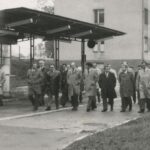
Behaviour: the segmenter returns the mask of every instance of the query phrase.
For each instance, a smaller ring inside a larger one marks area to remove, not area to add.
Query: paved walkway
[[[42,106],[38,112],[31,112],[32,108],[29,103],[25,102],[16,102],[14,105],[14,102],[8,104],[0,109],[0,145],[2,150],[60,150],[62,149],[71,143],[75,141],[83,138],[91,134],[96,132],[105,130],[105,129],[113,127],[126,122],[133,119],[140,117],[141,116],[137,113],[138,109],[137,103],[133,107],[133,111],[131,112],[120,113],[120,101],[118,98],[115,102],[114,112],[109,112],[101,113],[102,107],[99,103],[97,110],[89,112],[86,112],[86,105],[81,105],[78,111],[71,111],[71,108],[61,109],[58,111],[53,110],[50,112],[45,112]]]

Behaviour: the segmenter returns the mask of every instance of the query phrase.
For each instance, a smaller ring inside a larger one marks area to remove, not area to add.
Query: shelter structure
[[[30,40],[30,62],[31,66],[34,59],[34,39],[40,37],[44,39],[45,40],[54,40],[55,42],[55,62],[57,68],[59,65],[59,43],[60,39],[61,41],[65,40],[81,42],[81,62],[83,73],[84,71],[84,65],[86,60],[85,49],[85,42],[89,40],[96,41],[101,39],[108,38],[114,36],[119,36],[124,34],[123,32],[104,27],[97,25],[77,20],[60,16],[40,11],[30,9],[22,7],[18,8],[9,9],[1,10],[0,13],[0,41],[1,53],[2,51],[2,45],[5,44],[10,45],[15,44],[20,40],[22,41],[26,39]],[[2,59],[2,52],[1,54],[1,61]],[[10,50],[11,52],[11,47]]]

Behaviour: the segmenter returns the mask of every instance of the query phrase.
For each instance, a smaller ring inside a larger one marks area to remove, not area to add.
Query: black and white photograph
[[[0,0],[0,136],[0,150],[150,150],[150,0]]]

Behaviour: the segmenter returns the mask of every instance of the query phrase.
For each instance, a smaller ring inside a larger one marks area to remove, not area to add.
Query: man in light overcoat
[[[6,77],[4,71],[3,72],[1,67],[0,72],[0,106],[3,106],[3,96],[4,84],[6,80]]]
[[[146,66],[146,64],[147,63],[143,62],[142,61],[141,68],[138,73],[137,75],[136,82],[136,89],[139,93],[139,106],[140,108],[139,113],[144,113],[145,109],[145,103],[147,106],[147,110],[150,111],[150,68],[149,70]]]
[[[129,111],[133,110],[132,109],[132,101],[131,97],[133,96],[134,88],[134,77],[132,72],[128,71],[128,65],[124,64],[126,65],[122,65],[122,72],[120,72],[119,76],[120,90],[120,94],[122,103],[121,107],[122,106],[121,112],[125,112],[127,107],[129,106]]]
[[[93,110],[97,107],[96,104],[97,88],[98,79],[99,77],[97,71],[96,71],[94,67],[93,69],[93,65],[92,63],[88,63],[86,64],[87,68],[85,71],[85,86],[86,94],[88,97],[87,112],[90,112],[88,111]]]
[[[72,110],[76,110],[75,111],[79,108],[78,107],[79,102],[78,102],[80,91],[81,74],[81,73],[77,68],[75,63],[73,63],[75,62],[71,63],[71,67],[68,71],[67,76],[68,89],[68,93],[69,101],[70,99],[73,107]]]

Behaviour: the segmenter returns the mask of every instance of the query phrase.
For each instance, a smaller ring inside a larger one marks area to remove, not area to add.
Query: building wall
[[[149,24],[145,24],[145,10],[146,8],[148,12],[147,16],[148,18],[147,19],[149,23],[150,19],[150,0],[143,0],[143,45],[144,57],[146,60],[150,60],[150,24],[148,23]],[[145,37],[147,37],[147,42],[145,42]]]
[[[85,21],[87,22],[94,23],[94,14],[93,10],[95,9],[104,8],[105,14],[105,21],[104,26],[114,29],[122,31],[126,33],[127,34],[123,36],[115,37],[112,39],[105,41],[105,49],[104,53],[96,52],[98,53],[93,53],[93,50],[86,47],[86,50],[87,60],[120,60],[141,59],[142,47],[142,4],[141,0],[127,0],[123,1],[119,0],[108,0],[110,1],[104,0],[78,0],[74,1],[70,0],[55,0],[55,14],[72,18]],[[60,59],[63,60],[79,60],[81,57],[80,52],[81,54],[81,44],[77,42],[72,42],[71,44],[65,43],[61,43],[60,46]]]

